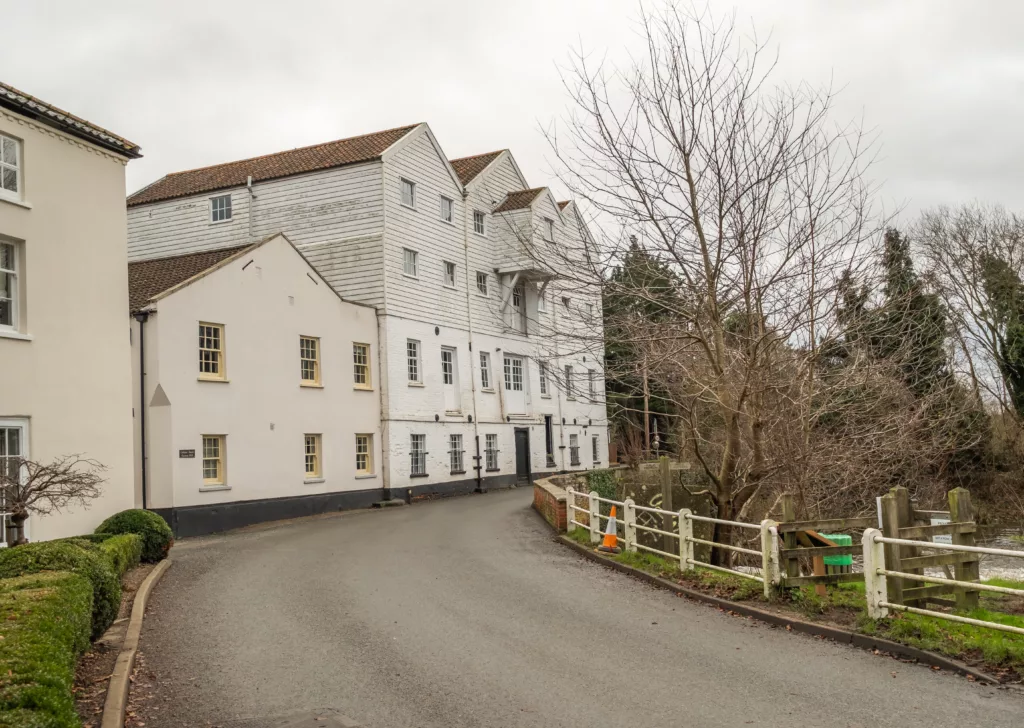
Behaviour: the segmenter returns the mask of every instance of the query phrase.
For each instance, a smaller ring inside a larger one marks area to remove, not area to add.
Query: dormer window
[[[210,202],[211,208],[211,223],[229,221],[232,217],[232,213],[231,194],[211,198]]]

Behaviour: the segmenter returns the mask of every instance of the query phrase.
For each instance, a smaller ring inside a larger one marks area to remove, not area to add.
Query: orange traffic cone
[[[621,553],[621,549],[617,545],[616,514],[616,506],[612,505],[610,516],[607,523],[606,530],[602,543],[597,550],[603,552],[616,554]]]

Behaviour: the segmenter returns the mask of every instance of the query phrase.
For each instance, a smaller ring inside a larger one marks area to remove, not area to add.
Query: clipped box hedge
[[[95,531],[96,535],[135,533],[143,538],[142,560],[148,563],[155,563],[165,558],[174,541],[173,533],[164,519],[156,513],[140,509],[129,509],[115,514],[106,519]]]
[[[76,659],[89,645],[93,607],[93,586],[85,576],[64,572],[43,572],[9,579],[0,579],[0,682],[0,725],[4,728],[80,728],[72,691]]]
[[[137,534],[121,534],[110,536],[99,542],[97,548],[110,562],[117,576],[121,577],[129,570],[139,565],[141,558],[143,543],[142,537]]]

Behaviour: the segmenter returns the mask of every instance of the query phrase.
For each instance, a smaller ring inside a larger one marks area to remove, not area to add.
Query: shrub
[[[85,541],[70,539],[62,541],[40,542],[0,550],[0,579],[17,577],[42,571],[69,571],[84,576],[90,581],[93,590],[92,611],[92,637],[99,637],[114,620],[120,607],[121,587],[119,580],[108,560],[99,550],[98,546]]]
[[[146,562],[156,562],[165,558],[174,541],[173,533],[163,518],[153,512],[139,509],[130,509],[115,514],[104,521],[96,530],[96,534],[114,534],[135,533],[143,538],[142,560]]]
[[[98,550],[106,556],[118,577],[123,576],[127,571],[140,563],[143,543],[142,537],[137,534],[120,534],[111,536],[98,544]]]
[[[63,572],[44,572],[0,581],[0,624],[4,625],[4,639],[0,641],[0,726],[15,728],[33,728],[37,726],[60,728],[79,728],[81,723],[76,713],[72,691],[76,657],[89,646],[93,592],[91,584],[84,576]]]

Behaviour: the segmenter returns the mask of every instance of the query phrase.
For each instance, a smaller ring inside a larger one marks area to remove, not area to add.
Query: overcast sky
[[[567,102],[557,74],[573,44],[619,59],[636,41],[637,3],[627,0],[434,0],[430,2],[329,0],[162,2],[89,0],[0,0],[5,31],[0,53],[2,80],[141,144],[144,158],[130,163],[127,173],[129,193],[167,173],[427,120],[450,158],[510,147],[531,185],[549,184],[550,155],[539,129],[563,115]],[[872,173],[883,186],[885,202],[905,205],[908,215],[931,205],[977,199],[1024,211],[1022,123],[1024,119],[1024,3],[1007,0],[712,0],[712,6],[752,21],[761,32],[770,32],[781,56],[778,81],[834,81],[843,88],[838,115],[860,117],[879,132],[883,155]]]

